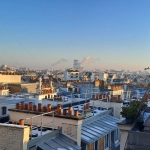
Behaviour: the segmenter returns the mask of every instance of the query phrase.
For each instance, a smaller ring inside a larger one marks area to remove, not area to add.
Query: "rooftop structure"
[[[93,149],[97,150],[101,148],[102,149],[110,148],[116,150],[114,149],[119,149],[119,131],[116,123],[122,121],[112,116],[113,112],[113,109],[109,108],[109,110],[99,107],[89,106],[89,100],[81,99],[76,100],[72,102],[68,101],[65,103],[58,102],[57,105],[47,104],[47,105],[39,103],[40,104],[36,105],[30,102],[26,104],[23,102],[17,103],[15,109],[9,109],[10,113],[10,123],[15,124],[19,124],[21,123],[31,127],[30,135],[30,139],[27,145],[28,149],[46,150],[53,149],[66,149],[71,148],[77,150],[82,148],[84,150],[89,149]]]

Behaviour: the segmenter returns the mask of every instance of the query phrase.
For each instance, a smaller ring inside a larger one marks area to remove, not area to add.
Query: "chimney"
[[[68,111],[68,115],[71,116],[72,114],[72,107],[69,107]]]
[[[74,116],[78,117],[78,110],[74,110]]]
[[[36,111],[36,105],[33,105],[33,111]]]
[[[28,110],[31,111],[32,111],[32,102],[29,102],[29,105]]]
[[[63,111],[63,115],[66,115],[67,113],[67,109],[64,108]]]
[[[57,106],[57,112],[60,116],[61,114],[62,106],[59,104]]]
[[[48,104],[47,106],[47,110],[49,113],[52,109],[52,108],[51,104]]]
[[[46,106],[43,106],[43,112],[47,112],[47,110]]]
[[[25,109],[24,108],[24,101],[22,101],[21,104],[21,110]]]
[[[102,99],[102,95],[100,93],[99,98],[100,99]]]
[[[24,125],[24,119],[20,119],[19,121],[19,125],[25,126]]]
[[[42,108],[41,110],[42,104],[40,103],[38,103],[38,112],[41,112]]]
[[[25,110],[28,110],[28,104],[25,104]]]
[[[118,95],[118,101],[122,100],[121,99],[121,95]]]
[[[19,103],[16,103],[16,109],[19,109]]]
[[[99,95],[97,93],[96,95],[96,99],[98,99]]]
[[[86,107],[86,109],[89,109],[89,104],[87,102]]]

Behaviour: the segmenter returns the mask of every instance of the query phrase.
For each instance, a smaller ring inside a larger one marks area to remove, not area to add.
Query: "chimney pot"
[[[87,102],[86,107],[86,109],[89,109],[89,104]]]
[[[63,115],[66,115],[67,113],[67,109],[63,109]]]
[[[24,108],[24,101],[22,101],[21,104],[21,110],[25,109]]]
[[[47,106],[47,110],[49,113],[52,109],[52,108],[51,104],[48,104]]]
[[[32,111],[32,102],[29,102],[29,105],[28,110],[31,111]]]
[[[68,111],[68,115],[71,116],[72,114],[72,107],[69,107]]]
[[[41,111],[42,104],[40,103],[38,103],[38,112],[42,112]]]
[[[74,116],[78,117],[78,110],[74,110]]]
[[[43,112],[47,112],[47,110],[46,106],[43,106]]]
[[[16,103],[16,109],[19,109],[19,103]]]
[[[36,105],[33,105],[33,111],[36,111]]]
[[[25,110],[28,110],[28,104],[25,104]]]
[[[24,125],[24,119],[20,119],[19,121],[19,125],[25,126]]]

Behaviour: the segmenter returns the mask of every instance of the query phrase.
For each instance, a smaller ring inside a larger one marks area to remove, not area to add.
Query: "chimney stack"
[[[86,104],[86,109],[89,109],[89,103]]]
[[[36,105],[33,105],[33,111],[36,111]]]
[[[66,115],[67,113],[67,109],[63,109],[63,115]]]
[[[21,110],[25,109],[24,108],[24,101],[22,101],[21,104]]]
[[[74,116],[78,117],[78,110],[74,110]]]
[[[28,104],[25,104],[25,108],[23,109],[28,110]]]
[[[49,113],[52,109],[52,108],[51,104],[48,104],[47,106],[47,110]]]
[[[72,107],[69,107],[68,111],[68,115],[71,116],[72,114]]]
[[[47,110],[46,106],[43,106],[43,112],[47,112]]]
[[[41,103],[38,103],[38,112],[41,112],[42,108],[41,109],[42,105]]]
[[[19,125],[25,126],[24,125],[24,119],[20,119],[19,121]]]
[[[32,102],[29,102],[29,105],[28,110],[31,111],[32,111]]]
[[[19,109],[19,103],[16,103],[16,109]]]

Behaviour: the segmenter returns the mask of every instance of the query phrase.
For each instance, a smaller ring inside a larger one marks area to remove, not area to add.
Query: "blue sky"
[[[73,0],[0,0],[0,64],[7,64],[13,66],[19,66],[44,69],[45,68],[51,68],[54,63],[61,59],[65,59],[68,61],[52,67],[58,69],[68,67],[72,67],[73,59],[78,59],[81,61],[88,56],[95,60],[88,63],[81,64],[86,68],[108,69],[142,70],[150,65],[149,61],[150,51],[150,0]]]

